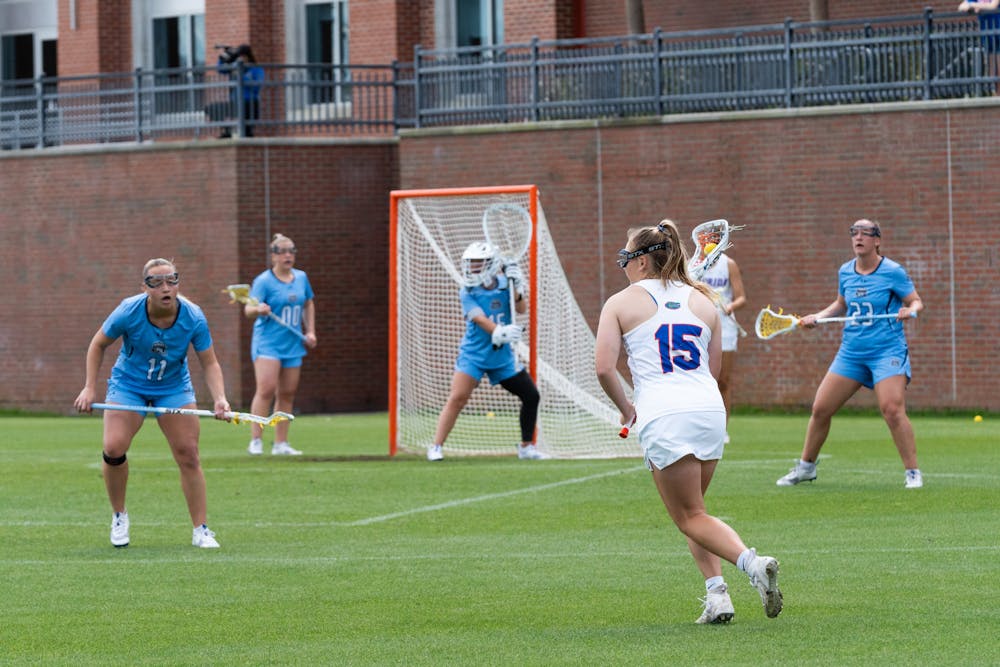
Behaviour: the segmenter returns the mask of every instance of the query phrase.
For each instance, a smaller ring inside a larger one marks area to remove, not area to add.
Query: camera
[[[239,57],[238,48],[228,45],[220,44],[216,44],[215,48],[222,51],[219,55],[219,61],[224,64],[230,64],[236,60]]]

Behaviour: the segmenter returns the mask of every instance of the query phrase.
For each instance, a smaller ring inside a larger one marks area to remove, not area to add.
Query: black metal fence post
[[[792,25],[792,19],[789,17],[784,20],[784,43],[785,77],[785,88],[784,95],[786,108],[791,108],[793,100],[792,92],[794,84],[794,71],[792,53],[792,40],[793,36]]]

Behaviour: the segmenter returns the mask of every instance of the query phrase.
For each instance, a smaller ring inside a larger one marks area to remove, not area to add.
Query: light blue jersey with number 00
[[[892,319],[863,319],[867,316],[898,312],[903,304],[903,298],[914,292],[914,285],[903,267],[891,259],[883,258],[874,273],[866,275],[859,274],[855,268],[856,260],[850,260],[841,266],[839,272],[839,291],[847,305],[846,316],[858,316],[860,320],[845,323],[842,336],[841,352],[852,357],[867,358],[875,350],[883,351],[895,347],[906,350],[906,338],[902,323]]]
[[[269,306],[272,313],[292,328],[301,331],[303,312],[306,302],[314,297],[313,289],[305,272],[298,269],[292,269],[292,280],[287,283],[283,282],[270,270],[264,271],[255,278],[251,287],[250,296]],[[260,356],[278,359],[286,359],[306,356],[306,349],[300,338],[269,317],[256,318],[253,329],[252,348],[255,357]]]
[[[125,299],[108,317],[102,327],[103,333],[111,339],[122,338],[122,346],[112,372],[109,384],[141,395],[152,396],[164,396],[192,390],[191,380],[187,362],[188,347],[193,346],[199,353],[212,346],[212,340],[206,319],[200,307],[182,296],[178,298],[178,314],[173,324],[165,329],[158,328],[149,321],[146,311],[147,295],[140,294]]]

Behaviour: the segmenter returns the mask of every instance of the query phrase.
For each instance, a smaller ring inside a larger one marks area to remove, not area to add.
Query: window
[[[310,66],[308,79],[310,83],[309,102],[315,104],[350,101],[350,73],[347,67],[349,63],[349,30],[348,5],[346,0],[338,0],[334,2],[310,3],[305,5],[306,64]]]
[[[461,47],[466,46],[494,45],[503,43],[503,0],[454,0],[455,4],[456,29],[455,36],[455,46]]]
[[[205,37],[204,14],[184,16],[162,17],[153,18],[153,65],[155,69],[196,67],[205,65]]]

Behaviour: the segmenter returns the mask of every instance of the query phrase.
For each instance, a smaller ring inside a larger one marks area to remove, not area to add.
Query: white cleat
[[[271,454],[273,455],[296,456],[302,455],[302,451],[292,448],[288,442],[276,442],[272,445]]]
[[[734,608],[728,592],[727,586],[723,584],[708,591],[705,598],[701,598],[704,605],[704,609],[701,615],[696,621],[697,624],[721,624],[728,623],[734,618]]]
[[[918,469],[906,470],[905,477],[905,483],[904,488],[909,489],[922,488],[923,484],[921,471]]]
[[[444,459],[443,452],[443,446],[434,444],[427,448],[426,456],[428,461],[440,461]]]
[[[129,518],[126,510],[125,512],[114,512],[110,533],[110,540],[112,545],[117,548],[127,547],[130,542],[130,536],[129,532],[130,526]]]
[[[193,529],[192,545],[201,548],[219,548],[220,544],[216,541],[214,532],[209,529],[205,524],[204,524]]]
[[[755,549],[751,549],[755,557],[750,565],[748,574],[752,585],[756,587],[760,594],[767,618],[775,618],[780,614],[783,604],[783,597],[778,587],[777,578],[779,570],[779,564],[777,560],[771,557],[763,556],[757,556]]]
[[[248,454],[255,456],[261,455],[263,451],[263,441],[259,438],[255,438],[250,441],[247,450]]]
[[[806,481],[814,481],[817,477],[815,466],[813,466],[811,471],[806,468],[799,461],[793,469],[787,474],[777,480],[776,485],[781,486],[793,486]]]
[[[518,458],[522,460],[544,460],[548,458],[548,456],[537,449],[536,445],[532,444],[524,446],[518,445],[518,451],[517,449]]]

